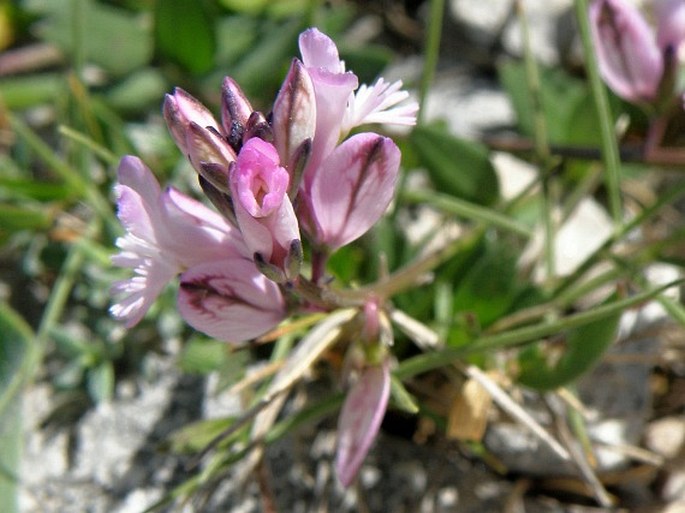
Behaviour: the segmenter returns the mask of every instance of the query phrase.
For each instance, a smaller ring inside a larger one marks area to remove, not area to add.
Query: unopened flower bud
[[[210,111],[198,100],[182,89],[177,86],[172,94],[166,94],[163,109],[163,114],[167,125],[170,132],[181,152],[185,155],[189,155],[188,140],[188,134],[189,126],[193,123],[204,129],[208,127],[218,128],[217,123]]]
[[[273,143],[273,132],[271,126],[261,112],[256,111],[251,114],[246,123],[243,135],[243,144],[248,140],[256,137],[270,143]]]
[[[274,142],[281,159],[289,170],[293,166],[297,151],[306,140],[311,140],[314,136],[316,125],[316,99],[311,78],[301,61],[294,59],[287,76],[279,92],[274,104],[272,124],[274,133]]]
[[[228,178],[227,174],[228,166],[236,160],[236,154],[219,133],[213,128],[204,128],[191,121],[186,132],[187,155],[194,168],[201,174],[205,171],[203,165],[210,164],[215,164],[226,170],[225,176],[214,174],[210,176],[204,176],[222,190],[228,189]]]
[[[244,130],[248,120],[253,111],[252,107],[241,89],[233,79],[229,77],[225,77],[222,86],[222,94],[221,113],[222,127],[230,145],[237,151],[242,143]]]

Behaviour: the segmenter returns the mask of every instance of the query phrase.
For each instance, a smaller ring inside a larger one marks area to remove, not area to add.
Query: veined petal
[[[657,45],[654,33],[635,6],[626,0],[598,0],[590,5],[590,20],[600,71],[607,84],[620,96],[629,101],[652,101],[656,98],[663,71],[663,61],[661,52]]]
[[[322,165],[314,177],[311,190],[311,204],[312,214],[316,223],[318,242],[328,245],[332,249],[336,249],[357,239],[373,226],[386,210],[393,196],[397,180],[400,161],[400,151],[391,139],[372,133],[361,133],[348,139],[335,149]]]
[[[251,339],[263,334],[277,325],[285,316],[285,304],[277,285],[261,274],[252,262],[246,259],[229,259],[224,261],[205,263],[192,268],[182,274],[178,302],[180,313],[191,326],[217,339],[237,343]]]
[[[390,376],[388,362],[379,365],[366,367],[362,372],[358,380],[352,387],[347,395],[338,419],[338,443],[335,462],[335,468],[339,479],[344,486],[348,486],[352,483],[377,435],[386,410],[390,391]]]

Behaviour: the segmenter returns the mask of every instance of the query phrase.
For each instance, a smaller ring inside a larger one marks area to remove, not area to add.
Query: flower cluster
[[[655,32],[630,0],[596,0],[590,7],[590,21],[601,74],[606,82],[617,95],[628,101],[658,108],[664,103],[668,104],[673,100],[678,89],[677,80],[679,61],[684,60],[685,44],[685,0],[656,0],[654,9],[657,23]]]
[[[179,88],[165,98],[163,113],[172,137],[197,172],[202,190],[218,212],[172,188],[162,190],[150,170],[137,157],[124,157],[119,167],[118,215],[127,233],[116,242],[121,252],[113,258],[116,265],[133,269],[133,277],[114,284],[112,314],[130,327],[139,322],[163,288],[173,278],[179,275],[178,311],[191,326],[215,338],[234,343],[244,342],[266,333],[296,310],[333,310],[339,305],[313,302],[306,291],[321,290],[325,285],[325,261],[332,252],[362,236],[380,219],[393,198],[400,162],[400,151],[392,140],[371,131],[349,135],[352,129],[368,123],[414,124],[417,106],[401,88],[401,82],[388,83],[380,79],[371,86],[359,86],[357,76],[346,70],[333,41],[315,28],[301,33],[299,43],[302,59],[294,59],[270,113],[255,112],[238,85],[229,76],[223,80],[220,121],[194,97]],[[389,394],[389,365],[384,351],[370,351],[353,366],[359,376],[342,411],[338,472],[344,484],[350,484],[379,428]],[[380,345],[378,304],[368,300],[359,315],[367,320],[359,338],[367,348]],[[303,237],[310,245],[311,277],[302,277]],[[350,419],[364,419],[363,426]]]

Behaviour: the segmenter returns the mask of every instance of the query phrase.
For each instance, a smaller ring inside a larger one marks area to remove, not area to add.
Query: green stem
[[[599,120],[601,135],[602,158],[606,172],[605,182],[609,199],[610,209],[616,232],[618,232],[622,223],[622,210],[620,186],[621,174],[621,168],[617,142],[613,125],[607,92],[601,79],[591,34],[588,13],[588,0],[575,0],[576,17],[581,38],[588,77]]]
[[[532,237],[532,231],[527,227],[508,216],[491,209],[448,195],[426,190],[414,190],[410,191],[405,191],[399,198],[409,203],[426,204],[432,205],[446,212],[455,214],[471,220],[482,222],[487,225],[500,228],[528,238]]]
[[[533,134],[536,160],[541,169],[542,182],[541,209],[544,232],[544,260],[547,278],[550,279],[556,274],[554,241],[555,237],[555,228],[553,208],[551,178],[553,167],[549,142],[548,130],[543,106],[539,70],[531,46],[529,28],[522,2],[518,0],[515,5],[522,32],[526,78],[533,110]]]
[[[425,120],[426,100],[430,86],[433,82],[438,61],[444,10],[444,0],[431,0],[427,31],[426,35],[424,65],[421,79],[419,95],[419,101],[420,109],[418,113],[417,121],[420,125]]]
[[[640,304],[660,294],[668,288],[678,285],[682,282],[677,281],[660,287],[650,290],[582,312],[552,321],[545,321],[536,325],[528,326],[498,334],[480,337],[467,345],[456,348],[446,348],[436,352],[426,353],[406,359],[402,362],[394,373],[396,377],[402,380],[446,365],[455,360],[463,358],[471,354],[517,346],[528,342],[532,342],[556,333],[586,325]]]

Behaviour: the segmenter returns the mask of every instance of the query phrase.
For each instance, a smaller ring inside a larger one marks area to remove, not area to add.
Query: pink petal
[[[340,414],[338,424],[338,442],[335,465],[337,475],[343,485],[348,486],[352,483],[377,435],[386,410],[390,391],[390,377],[388,363],[377,366],[371,366],[364,369],[359,379],[353,386],[347,395]]]
[[[314,177],[311,190],[312,213],[317,224],[318,234],[318,241],[327,245],[332,249],[336,249],[355,240],[366,232],[379,220],[392,200],[397,180],[400,161],[400,151],[391,139],[372,133],[361,133],[348,139],[338,146],[323,164]]]
[[[159,224],[161,214],[158,202],[160,191],[160,186],[153,174],[138,157],[126,156],[121,159],[118,171],[118,178],[119,184],[115,188],[117,199],[117,214],[125,229],[136,236],[146,240],[155,240],[154,226]]]
[[[590,5],[590,18],[600,70],[604,79],[614,92],[628,101],[650,101],[655,100],[663,71],[663,64],[661,52],[656,44],[655,35],[636,7],[626,0],[599,0]]]
[[[140,322],[154,301],[166,285],[178,272],[174,266],[170,266],[163,260],[155,260],[139,257],[136,265],[135,258],[130,255],[122,254],[118,260],[116,255],[112,260],[115,265],[125,264],[126,268],[135,266],[135,275],[129,279],[116,282],[111,289],[111,293],[114,298],[114,302],[110,309],[110,313],[116,318],[125,322],[125,326],[129,328]]]
[[[678,51],[685,41],[685,0],[662,0],[657,2],[658,27],[657,28],[657,41],[662,51],[671,48],[675,51],[675,57],[678,58]]]
[[[344,64],[340,61],[338,51],[336,46],[332,39],[315,28],[310,28],[299,35],[299,47],[305,66],[309,68],[320,68],[335,73],[344,73]]]
[[[181,287],[179,291],[178,304],[180,313],[191,326],[217,339],[238,343],[260,336],[276,326],[285,316],[285,305],[278,286],[260,273],[251,261],[244,259],[230,259],[222,261],[202,264],[189,269],[181,277]]]

